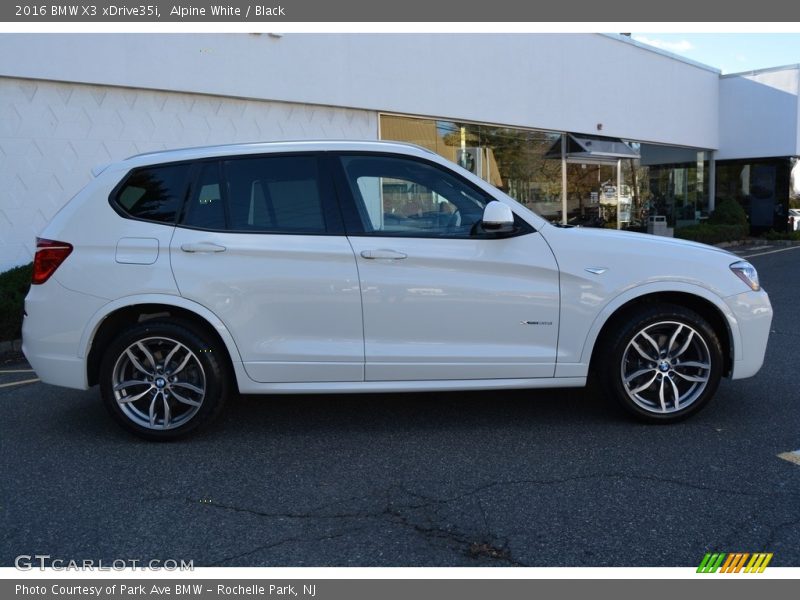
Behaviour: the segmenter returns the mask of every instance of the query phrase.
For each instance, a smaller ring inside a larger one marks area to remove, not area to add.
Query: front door
[[[366,367],[365,377],[367,381],[499,379],[554,377],[559,321],[559,274],[553,254],[541,235],[520,219],[516,234],[499,238],[483,232],[478,225],[485,205],[494,198],[439,165],[407,157],[342,155],[340,195],[344,196],[350,242],[358,263],[363,305]]]

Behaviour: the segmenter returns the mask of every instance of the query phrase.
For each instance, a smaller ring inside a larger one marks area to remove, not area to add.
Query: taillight
[[[42,284],[47,281],[73,250],[73,246],[69,243],[41,238],[37,238],[37,247],[34,259],[32,278],[32,284]]]

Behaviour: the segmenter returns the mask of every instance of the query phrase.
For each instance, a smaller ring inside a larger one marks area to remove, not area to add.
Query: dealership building
[[[309,139],[394,139],[421,145],[464,166],[551,220],[645,228],[656,217],[666,228],[661,233],[704,221],[720,201],[731,198],[745,206],[753,233],[787,229],[789,203],[800,195],[800,64],[724,76],[716,69],[641,44],[623,35],[579,34],[5,34],[0,37],[0,271],[31,260],[36,236],[56,211],[90,179],[92,167],[156,149],[240,142]]]

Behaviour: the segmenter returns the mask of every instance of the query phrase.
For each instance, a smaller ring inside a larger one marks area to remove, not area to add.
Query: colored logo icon
[[[706,553],[697,569],[697,573],[737,573],[741,572],[748,573],[763,573],[773,558],[773,553]]]

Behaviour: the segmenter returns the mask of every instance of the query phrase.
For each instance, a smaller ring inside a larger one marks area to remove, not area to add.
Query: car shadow
[[[626,418],[594,390],[581,388],[554,390],[519,390],[456,392],[250,396],[236,396],[225,408],[219,423],[208,428],[208,435],[220,434],[226,435],[235,430],[293,432],[307,434],[313,431],[411,431],[467,429],[478,427],[525,427],[582,426]]]

